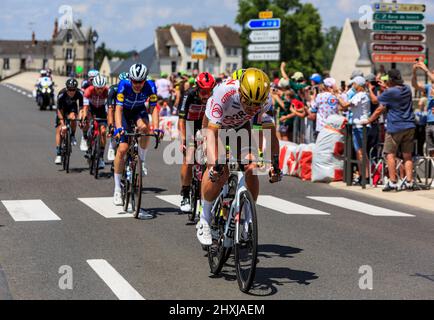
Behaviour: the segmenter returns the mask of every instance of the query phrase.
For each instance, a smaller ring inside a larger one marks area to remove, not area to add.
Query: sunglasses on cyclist
[[[199,89],[199,91],[200,95],[205,96],[210,95],[212,94],[212,90],[208,89]]]
[[[75,92],[78,90],[76,89],[67,89],[68,92]]]
[[[141,84],[139,85],[141,85],[145,83],[145,80],[141,81],[138,81],[132,80],[132,84],[137,85]]]
[[[245,97],[241,96],[241,103],[242,103],[244,107],[251,109],[260,109],[262,107],[263,103],[253,103],[251,102],[247,99]]]

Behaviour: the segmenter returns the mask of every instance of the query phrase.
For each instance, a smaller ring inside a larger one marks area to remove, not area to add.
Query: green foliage
[[[317,9],[310,3],[303,4],[298,0],[240,0],[236,23],[242,26],[241,39],[244,55],[245,67],[256,67],[271,70],[279,70],[280,66],[280,62],[269,62],[268,65],[264,62],[259,62],[247,61],[247,47],[249,43],[248,36],[250,32],[245,26],[250,19],[257,19],[260,11],[268,10],[273,11],[274,18],[280,18],[282,21],[281,34],[281,60],[287,62],[288,75],[296,71],[300,71],[307,75],[317,72],[321,72],[330,67],[339,38],[340,30],[334,27],[329,30],[324,34],[322,31],[322,22],[321,17]]]
[[[106,44],[104,42],[96,49],[95,54],[95,68],[99,69],[102,63],[105,56],[107,56],[109,60],[115,57],[122,59],[126,59],[130,57],[132,53],[119,51],[114,51],[110,49],[106,48]]]

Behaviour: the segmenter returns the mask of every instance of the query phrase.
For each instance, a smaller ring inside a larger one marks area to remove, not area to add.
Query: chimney
[[[36,38],[34,30],[32,33],[32,46],[35,46],[37,42],[36,43]]]
[[[57,37],[58,33],[58,21],[56,18],[54,25],[53,35],[52,36],[53,40]]]

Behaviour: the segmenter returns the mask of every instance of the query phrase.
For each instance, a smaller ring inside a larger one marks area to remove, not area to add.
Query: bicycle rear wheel
[[[71,135],[69,131],[68,131],[65,138],[65,148],[64,153],[65,151],[64,160],[64,168],[66,171],[66,173],[69,173],[69,169],[71,152],[72,147],[71,146]]]
[[[130,204],[131,184],[131,174],[129,178],[126,171],[131,171],[130,164],[132,163],[128,155],[125,165],[123,176],[122,194],[123,200],[123,208],[125,212],[128,212],[129,202]]]
[[[238,216],[235,220],[236,222],[235,229],[236,235],[234,247],[235,264],[238,283],[240,290],[245,293],[249,291],[255,278],[257,258],[258,238],[258,230],[255,203],[251,194],[249,191],[243,191],[240,196],[240,211]]]
[[[193,177],[191,192],[191,211],[188,215],[188,219],[190,222],[194,222],[196,217],[198,208],[197,204],[200,199],[200,191],[201,185],[199,181],[194,178]]]
[[[100,153],[100,137],[99,134],[96,138],[93,151],[93,170],[95,179],[98,179],[99,171],[99,162],[101,158]]]

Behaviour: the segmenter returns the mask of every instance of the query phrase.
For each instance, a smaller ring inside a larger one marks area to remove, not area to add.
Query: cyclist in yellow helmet
[[[240,161],[248,159],[260,158],[253,154],[255,149],[252,145],[251,140],[252,121],[256,115],[264,128],[265,124],[262,117],[270,110],[272,104],[270,94],[270,81],[267,75],[260,69],[250,68],[244,71],[239,80],[230,79],[215,88],[212,96],[208,99],[204,121],[206,130],[204,134],[207,138],[207,168],[203,176],[202,185],[202,198],[203,210],[197,226],[197,238],[202,245],[207,246],[212,244],[210,226],[212,218],[211,213],[212,205],[229,177],[228,165],[217,165],[217,158],[221,161],[219,151],[224,149],[225,142],[220,134],[229,136],[230,141],[236,141],[241,137],[241,146],[235,150],[237,154],[232,154]],[[271,133],[271,141],[268,145],[271,149],[271,154],[273,158],[273,166],[270,171],[270,182],[278,182],[281,178],[281,173],[278,162],[279,152],[279,143],[276,136],[275,128]],[[251,193],[255,202],[259,194],[259,180],[256,173],[257,164],[253,163],[244,165],[246,186]],[[247,154],[245,158],[243,145],[246,145]],[[220,129],[224,130],[235,129],[224,133]],[[230,134],[234,132],[240,132],[234,136]],[[268,124],[274,127],[274,122]]]

